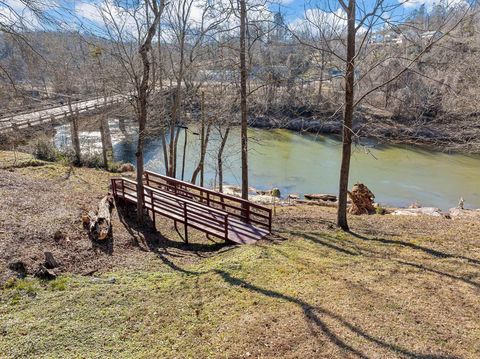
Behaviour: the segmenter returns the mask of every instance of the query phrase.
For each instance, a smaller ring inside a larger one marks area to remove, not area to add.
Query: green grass
[[[357,358],[480,358],[480,300],[480,249],[478,238],[480,223],[476,221],[381,215],[348,217],[355,234],[342,233],[334,228],[335,209],[316,206],[278,207],[274,223],[275,242],[262,242],[252,246],[222,247],[211,244],[201,233],[191,232],[191,246],[183,246],[168,220],[157,220],[158,234],[145,230],[141,246],[131,238],[143,233],[130,233],[114,214],[114,251],[109,254],[93,250],[82,232],[77,213],[85,206],[89,209],[106,193],[110,172],[50,164],[44,166],[17,168],[14,173],[3,171],[12,187],[3,187],[0,222],[8,224],[17,214],[15,206],[20,206],[28,215],[29,221],[19,226],[7,225],[0,243],[13,250],[0,257],[5,263],[20,254],[28,262],[34,253],[39,258],[30,264],[33,269],[48,248],[73,274],[99,267],[99,277],[66,274],[51,282],[34,279],[7,280],[0,290],[0,358]],[[57,228],[67,233],[70,241],[56,242],[52,239]],[[25,188],[36,189],[36,202],[21,197]],[[46,217],[55,206],[54,217]]]
[[[279,250],[269,246],[264,247],[256,246],[237,248],[215,258],[206,260],[200,265],[181,268],[172,263],[160,272],[117,272],[108,274],[97,280],[83,277],[61,278],[47,284],[36,281],[20,281],[17,285],[4,290],[4,301],[1,311],[4,320],[3,329],[7,334],[0,338],[0,351],[11,356],[40,356],[62,357],[67,351],[69,356],[106,356],[120,353],[125,356],[148,357],[174,357],[178,352],[183,357],[221,357],[225,346],[239,333],[232,325],[245,319],[246,314],[254,315],[258,311],[274,314],[275,310],[287,306],[296,311],[296,304],[261,293],[263,289],[275,284],[273,288],[287,298],[296,296],[312,283],[306,279],[314,273],[308,268],[310,263],[328,265],[330,260],[310,257],[297,261],[299,251],[305,251],[312,244],[303,243],[301,247],[286,245]],[[322,279],[318,278],[312,278],[316,284]],[[28,296],[32,290],[37,296]],[[23,294],[21,300],[17,300],[19,293]]]
[[[260,357],[317,357],[347,357],[379,355],[383,357],[415,357],[423,355],[479,353],[475,338],[479,334],[478,319],[471,317],[465,323],[454,325],[447,336],[436,327],[440,313],[450,315],[448,308],[434,300],[422,289],[412,293],[408,287],[425,281],[434,287],[438,282],[427,273],[408,267],[401,267],[384,257],[373,261],[365,253],[366,246],[355,252],[351,236],[335,232],[331,235],[312,233],[282,243],[236,247],[196,264],[180,266],[167,257],[160,255],[157,271],[117,271],[95,278],[76,276],[60,278],[52,282],[22,280],[3,289],[1,306],[0,351],[6,357],[69,357],[201,358]],[[472,290],[471,286],[453,283],[465,303],[472,303],[464,294]],[[470,331],[460,332],[463,325],[470,325]],[[456,344],[457,338],[463,338],[461,347]],[[445,305],[455,307],[458,303],[451,302]],[[443,280],[444,287],[452,284]]]

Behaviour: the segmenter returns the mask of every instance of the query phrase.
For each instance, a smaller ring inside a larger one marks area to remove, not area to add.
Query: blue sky
[[[57,10],[55,18],[62,17],[68,27],[72,23],[73,17],[67,13],[75,14],[82,20],[87,20],[87,24],[97,23],[101,22],[101,18],[96,10],[95,6],[105,0],[52,0],[48,2],[50,6],[56,6],[64,10]],[[267,6],[272,11],[281,10],[287,23],[292,23],[304,17],[306,9],[314,8],[318,6],[327,10],[330,3],[330,9],[336,10],[340,7],[337,0],[270,0],[274,2]],[[25,8],[25,0],[4,0],[0,2],[0,20],[8,20],[14,23],[18,20],[14,19],[20,14],[25,18],[25,22],[31,26],[35,26],[36,22],[35,17],[30,14]],[[409,1],[400,6],[393,12],[393,16],[401,16],[411,12],[414,8],[419,6],[424,3],[429,7],[441,0],[407,0]],[[371,8],[374,4],[375,0],[358,0],[358,8],[364,7]],[[387,4],[395,5],[399,5],[399,1],[405,0],[385,0]],[[456,4],[465,0],[447,0]],[[215,1],[227,1],[225,0],[212,0]],[[252,0],[255,1],[263,1],[261,0]],[[111,2],[113,0],[106,0]]]

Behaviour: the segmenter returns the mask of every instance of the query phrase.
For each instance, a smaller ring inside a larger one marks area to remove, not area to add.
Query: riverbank
[[[92,209],[108,189],[108,179],[115,174],[88,168],[73,168],[56,163],[44,162],[29,166],[29,156],[24,156],[13,165],[2,166],[0,193],[0,271],[3,279],[0,291],[0,351],[4,357],[34,358],[52,356],[105,357],[121,356],[136,357],[189,357],[196,358],[237,357],[334,358],[357,357],[477,357],[480,353],[478,338],[480,331],[478,292],[480,287],[480,247],[478,241],[480,222],[466,219],[451,222],[437,217],[369,216],[350,216],[352,234],[335,230],[335,209],[305,205],[278,207],[273,222],[274,234],[267,240],[252,246],[230,246],[209,241],[205,236],[192,230],[189,245],[184,245],[170,221],[157,218],[158,232],[134,224],[135,215],[113,211],[113,240],[110,246],[90,242],[81,224],[80,215],[84,209]],[[42,261],[47,250],[59,261],[58,278],[52,281],[43,281],[31,277],[32,272]],[[8,264],[18,261],[25,262],[28,276],[18,280]]]
[[[480,122],[475,119],[462,117],[453,119],[449,118],[420,118],[412,119],[396,117],[389,111],[376,109],[367,106],[362,108],[356,113],[353,130],[360,139],[360,144],[367,142],[372,139],[381,144],[405,144],[429,147],[437,151],[471,154],[480,154]],[[335,113],[326,111],[318,114],[311,113],[307,116],[280,115],[282,114],[252,116],[249,122],[250,126],[255,128],[270,129],[277,128],[286,129],[298,132],[304,132],[327,135],[340,135],[342,130],[341,119],[342,112]]]

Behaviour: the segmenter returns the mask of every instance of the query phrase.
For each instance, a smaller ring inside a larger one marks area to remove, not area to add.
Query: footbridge
[[[228,242],[239,244],[252,244],[265,237],[272,231],[272,209],[234,196],[225,194],[152,172],[146,170],[144,176],[143,205],[151,214],[154,225],[157,215],[173,220],[176,228],[178,223],[182,224],[184,229],[183,238],[188,244],[188,228],[190,227],[203,232],[208,236],[220,238]],[[112,178],[111,185],[114,197],[118,200],[137,204],[137,182],[126,178]]]
[[[0,133],[7,133],[13,131],[24,129],[50,122],[68,119],[72,114],[76,115],[93,111],[118,103],[125,102],[129,97],[125,95],[117,95],[104,98],[97,98],[73,102],[69,105],[64,105],[32,110],[28,112],[20,113],[8,116],[4,116],[0,118]]]

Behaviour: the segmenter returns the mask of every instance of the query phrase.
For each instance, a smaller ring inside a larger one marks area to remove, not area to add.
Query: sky
[[[113,0],[42,0],[41,3],[48,3],[50,7],[55,7],[58,9],[50,13],[57,18],[60,17],[65,21],[64,27],[77,26],[81,22],[85,22],[84,27],[92,29],[97,25],[102,24],[102,19],[96,7],[102,2],[113,3]],[[305,13],[318,6],[324,9],[329,9],[338,10],[340,6],[337,0],[269,0],[274,2],[268,4],[267,7],[271,11],[281,11],[287,24],[293,24],[300,21],[305,17]],[[0,0],[0,22],[5,23],[18,24],[19,14],[23,17],[26,23],[34,28],[39,25],[35,17],[25,6],[25,2],[34,0]],[[434,3],[441,0],[385,0],[386,4],[397,5],[397,8],[392,12],[391,16],[403,16],[424,3],[428,9],[432,7]],[[371,8],[376,0],[358,0],[357,8]],[[447,0],[457,3],[465,0]],[[198,14],[202,11],[193,9]],[[214,2],[227,0],[211,0]],[[201,2],[206,0],[197,0]],[[73,20],[77,17],[76,21]]]

